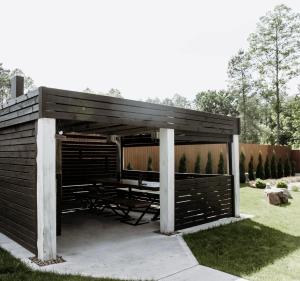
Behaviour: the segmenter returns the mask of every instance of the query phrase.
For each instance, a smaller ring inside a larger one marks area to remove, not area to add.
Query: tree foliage
[[[197,154],[197,155],[194,167],[194,172],[196,173],[200,173],[201,169],[201,158],[200,154]]]
[[[220,152],[218,167],[218,174],[222,174],[222,176],[225,172],[223,171],[225,170],[224,163],[224,157],[222,152]]]
[[[178,94],[174,94],[172,98],[167,98],[161,99],[157,97],[155,98],[147,98],[146,101],[147,102],[159,104],[176,107],[189,109],[192,107],[192,103],[185,97]]]
[[[259,152],[258,161],[258,163],[256,169],[256,178],[263,179],[265,178],[264,171],[262,156],[261,152]]]
[[[25,93],[34,89],[35,87],[33,79],[28,76],[26,76],[22,70],[17,68],[13,70],[6,69],[4,68],[2,63],[0,63],[0,104],[4,103],[7,99],[9,96],[10,88],[11,84],[10,82],[13,77],[17,75],[19,76],[23,76],[24,78],[24,89]]]
[[[265,179],[269,179],[271,177],[271,173],[270,164],[269,157],[267,154],[265,161],[264,167],[264,171]]]
[[[127,170],[133,170],[133,168],[130,162],[128,162],[127,166]]]
[[[147,171],[152,171],[153,170],[152,163],[152,158],[153,157],[149,156],[147,162]]]
[[[198,110],[212,113],[233,116],[237,116],[239,115],[238,110],[238,97],[231,92],[223,90],[217,91],[213,90],[209,90],[207,91],[203,91],[198,93],[196,96],[194,101],[195,107]]]
[[[253,98],[252,94],[252,72],[251,57],[249,53],[241,49],[237,54],[230,59],[228,66],[229,87],[232,92],[238,97],[238,110],[241,116],[241,141],[243,142],[247,141],[249,137],[247,135],[248,129],[247,131],[248,124],[250,124],[254,121],[252,117],[253,117],[253,112],[249,107],[248,101]]]
[[[208,152],[207,161],[205,170],[206,174],[212,174],[212,157],[211,152]]]
[[[187,171],[187,159],[185,154],[183,154],[180,159],[179,164],[179,173],[186,173]]]
[[[295,77],[299,75],[300,71],[299,65],[300,37],[300,15],[294,12],[288,7],[284,5],[278,5],[271,11],[261,18],[257,25],[256,32],[249,36],[250,50],[253,62],[257,71],[257,77],[256,81],[260,88],[264,98],[270,103],[275,114],[276,132],[276,143],[280,144],[281,126],[280,118],[282,111],[282,105],[286,91],[288,82]]]
[[[271,177],[274,178],[274,179],[278,177],[278,171],[276,157],[274,151],[271,158]]]
[[[279,158],[277,165],[277,176],[278,178],[282,178],[284,175],[283,165],[282,162],[282,158]]]
[[[9,92],[10,84],[10,72],[9,70],[4,68],[2,63],[0,63],[0,104],[4,102],[8,96]]]
[[[253,180],[255,179],[254,172],[254,162],[252,154],[248,165],[248,170],[249,180]]]
[[[288,157],[285,159],[284,166],[284,176],[287,177],[291,176],[291,166],[290,159]]]
[[[243,152],[241,152],[240,155],[240,164],[239,162],[240,166],[239,164],[240,170],[240,183],[244,183],[246,182],[245,169],[245,156]]]

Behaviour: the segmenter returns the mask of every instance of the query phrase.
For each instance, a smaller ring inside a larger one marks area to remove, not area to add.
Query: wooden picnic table
[[[120,188],[128,188],[130,193],[132,189],[133,189],[158,192],[160,188],[160,184],[159,182],[143,181],[140,185],[138,180],[126,179],[119,179],[121,180],[113,179],[104,179],[100,181],[104,186],[107,185],[113,184],[115,187]]]
[[[128,189],[128,198],[118,198],[114,199],[111,203],[117,205],[118,209],[124,212],[125,216],[122,221],[135,226],[141,224],[146,223],[141,221],[144,216],[148,211],[152,205],[157,199],[156,199],[159,194],[160,183],[158,182],[143,181],[128,179],[123,179],[119,180],[115,179],[104,179],[99,182],[104,186],[110,186],[119,190]],[[130,218],[129,213],[135,209],[141,209],[142,213],[138,219],[133,223],[129,222]],[[136,193],[143,193],[142,197],[146,193],[147,199],[141,198],[143,199],[136,198]],[[159,210],[158,208],[154,214],[152,221],[158,219],[159,215]],[[127,207],[127,211],[124,211],[123,207]],[[108,206],[110,206],[110,202],[108,202]],[[144,193],[141,191],[146,191]],[[112,207],[111,209],[114,211]]]

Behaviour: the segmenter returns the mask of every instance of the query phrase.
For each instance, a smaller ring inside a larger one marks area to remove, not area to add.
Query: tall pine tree
[[[277,6],[271,11],[261,18],[257,26],[256,32],[250,35],[249,39],[252,62],[257,70],[257,75],[260,87],[265,86],[264,96],[268,102],[272,104],[272,108],[274,108],[276,128],[276,143],[280,144],[281,127],[280,118],[282,110],[282,102],[288,82],[299,75],[300,71],[299,65],[300,51],[300,13],[294,13],[288,6],[282,4]]]

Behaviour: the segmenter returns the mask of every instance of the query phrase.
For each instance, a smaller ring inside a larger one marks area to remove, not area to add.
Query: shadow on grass
[[[240,222],[184,236],[184,238],[198,260],[200,264],[239,276],[243,276],[251,274],[272,263],[276,260],[281,258],[300,248],[300,237],[296,237],[255,222],[251,220],[246,220]]]
[[[279,207],[284,207],[282,208],[289,207],[291,204],[291,202],[287,202],[289,203],[283,203],[285,204],[276,205]]]

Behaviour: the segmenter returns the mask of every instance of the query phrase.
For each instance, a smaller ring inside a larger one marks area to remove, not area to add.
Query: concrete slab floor
[[[181,281],[185,280],[226,281],[236,281],[241,279],[231,275],[215,270],[206,267],[200,266],[180,235],[166,236],[156,233],[159,229],[159,222],[153,222],[135,227],[133,226],[121,223],[114,217],[97,216],[92,214],[84,213],[70,213],[63,216],[62,225],[62,235],[57,239],[58,247],[58,253],[67,261],[63,263],[44,267],[40,267],[30,262],[29,258],[32,254],[4,235],[0,234],[0,245],[34,269],[57,272],[63,274],[77,274],[96,277],[107,277],[134,280],[146,280]]]

